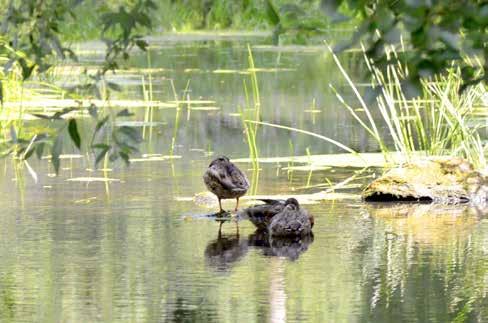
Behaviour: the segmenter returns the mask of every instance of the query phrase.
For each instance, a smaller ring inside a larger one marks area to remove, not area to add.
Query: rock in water
[[[487,183],[487,178],[473,168],[472,164],[462,158],[448,157],[432,157],[427,159],[406,163],[397,168],[391,169],[368,185],[362,194],[364,200],[374,202],[407,201],[449,203],[486,202],[488,190]]]

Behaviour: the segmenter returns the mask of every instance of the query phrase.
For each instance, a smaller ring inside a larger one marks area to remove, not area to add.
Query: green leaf
[[[99,149],[101,150],[97,153],[95,162],[95,166],[97,166],[99,163],[105,156],[110,149],[111,148],[109,145],[100,143],[100,144],[91,145],[93,146],[91,147],[95,149]]]
[[[128,166],[130,165],[129,156],[127,153],[123,152],[119,152],[120,157],[123,159],[127,167]]]
[[[44,150],[45,143],[41,142],[36,145],[36,150],[35,148],[36,155],[38,159],[41,159],[43,154]]]
[[[112,90],[119,92],[123,91],[122,90],[122,89],[118,84],[111,82],[107,82],[107,86]]]
[[[51,152],[51,161],[55,170],[56,174],[60,173],[59,172],[60,164],[60,157],[62,150],[62,146],[63,142],[62,135],[58,135],[53,144]]]
[[[96,134],[103,126],[108,120],[109,118],[109,116],[107,116],[105,117],[96,124],[98,125],[96,125],[94,133]]]
[[[135,43],[137,47],[143,51],[146,51],[147,49],[148,43],[144,40],[136,40]]]
[[[75,119],[70,119],[69,122],[68,129],[70,137],[73,142],[78,149],[81,149],[81,139],[78,130],[77,124]]]
[[[51,120],[52,118],[52,116],[50,116],[42,114],[35,113],[31,113],[31,115],[41,119]]]
[[[139,131],[131,127],[126,126],[122,126],[118,128],[118,130],[119,132],[124,134],[129,137],[129,138],[135,142],[139,142],[141,141],[141,137]]]
[[[3,107],[4,100],[3,99],[3,83],[0,79],[0,103]]]
[[[124,109],[119,112],[118,112],[116,116],[119,117],[127,117],[134,116],[134,113],[129,112],[128,108]]]
[[[35,151],[35,147],[32,147],[24,154],[23,159],[25,159],[26,160],[30,158]]]
[[[21,67],[22,72],[22,76],[23,80],[27,80],[31,75],[36,65],[37,64],[33,64],[30,66],[28,65],[25,59],[21,58],[18,61]]]
[[[280,22],[280,17],[276,8],[272,1],[273,0],[266,0],[265,2],[267,18],[269,23],[273,26],[275,26],[279,24]]]

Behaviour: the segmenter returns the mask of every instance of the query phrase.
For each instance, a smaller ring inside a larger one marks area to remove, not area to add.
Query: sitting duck
[[[225,156],[221,156],[213,160],[210,164],[203,177],[205,184],[210,191],[218,197],[220,212],[225,212],[222,208],[221,201],[223,199],[236,199],[236,204],[235,211],[237,211],[239,203],[239,198],[246,193],[250,185],[246,175]]]
[[[269,235],[275,237],[282,237],[305,236],[310,234],[314,223],[314,219],[305,209],[301,208],[298,202],[295,198],[290,198],[286,200],[284,209],[273,217],[268,227]]]
[[[314,218],[305,209],[301,208],[298,202],[295,198],[290,198],[286,200],[261,199],[265,204],[258,205],[242,210],[239,214],[240,217],[246,217],[256,226],[258,230],[267,230],[271,236],[289,237],[294,236],[303,236],[309,234],[314,224]]]

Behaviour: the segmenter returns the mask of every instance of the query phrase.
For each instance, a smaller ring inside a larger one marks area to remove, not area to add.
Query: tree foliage
[[[361,21],[356,32],[349,43],[340,45],[336,49],[340,51],[361,41],[366,44],[368,56],[379,66],[394,63],[394,58],[388,58],[385,54],[385,45],[398,45],[402,39],[406,45],[406,50],[401,52],[399,58],[408,67],[410,75],[410,86],[416,87],[420,78],[442,73],[454,63],[461,67],[464,84],[462,88],[488,79],[488,2],[483,0],[459,0],[453,1],[433,0],[322,0],[322,8],[331,18],[346,17],[342,12],[348,11],[350,16],[359,16]],[[475,65],[469,63],[464,57],[474,55],[481,59],[481,64]]]
[[[28,80],[34,73],[42,73],[61,60],[70,59],[76,62],[77,58],[72,50],[62,45],[60,29],[68,18],[77,19],[76,9],[84,0],[28,0],[18,1],[10,0],[1,22],[0,55],[9,59],[3,67],[5,74],[16,68],[20,69],[23,80]],[[99,93],[100,83],[104,82],[110,90],[119,90],[117,85],[105,81],[104,76],[109,71],[113,71],[119,67],[119,61],[129,59],[131,49],[135,47],[146,51],[147,43],[137,31],[151,29],[152,25],[149,13],[157,7],[152,0],[137,0],[128,5],[112,9],[105,7],[105,12],[95,14],[93,19],[99,19],[101,27],[100,36],[106,45],[105,59],[99,70],[93,75],[88,75],[92,81],[83,85],[82,89],[71,89]],[[14,153],[24,159],[29,158],[35,150],[38,156],[42,155],[45,143],[51,145],[51,160],[57,173],[60,166],[60,156],[63,145],[63,132],[66,128],[74,146],[81,150],[82,142],[76,120],[71,118],[65,121],[62,117],[66,114],[79,108],[75,107],[62,110],[50,116],[39,114],[33,114],[39,118],[55,121],[60,125],[56,136],[37,134],[28,140],[18,138],[15,127],[11,125],[11,138],[6,153]],[[111,161],[121,158],[128,163],[129,154],[137,150],[131,143],[137,142],[139,137],[133,130],[115,126],[112,136],[114,142],[103,149],[104,153],[97,152],[97,164],[108,152]],[[97,126],[94,135],[102,128],[107,120],[114,121],[119,115],[112,117],[107,116],[101,119],[106,121]],[[96,119],[100,118],[95,107],[91,107],[90,114]],[[0,101],[3,101],[3,87],[0,79]],[[95,151],[101,147],[99,143],[91,146]]]

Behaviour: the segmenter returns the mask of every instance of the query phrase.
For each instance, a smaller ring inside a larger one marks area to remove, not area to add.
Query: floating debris
[[[387,155],[380,153],[360,153],[356,154],[348,153],[342,153],[338,154],[310,155],[280,157],[258,158],[259,163],[287,163],[292,162],[312,165],[315,167],[322,167],[326,166],[335,167],[353,167],[357,168],[372,167],[383,167],[386,165],[392,165],[401,163],[406,161],[405,156],[400,153],[390,153]],[[254,161],[250,158],[241,158],[231,160],[236,163],[250,163]],[[387,156],[388,160],[385,159]]]
[[[70,178],[65,181],[76,182],[120,182],[121,180],[119,179],[103,177],[78,177],[74,178]]]
[[[164,122],[156,122],[136,121],[117,121],[116,124],[118,126],[137,127],[145,127],[143,126],[153,127],[165,125],[168,123]]]
[[[77,154],[63,154],[58,157],[61,159],[79,159],[84,157],[83,155]],[[43,156],[42,159],[46,159],[50,160],[51,158],[51,156],[49,155],[47,156]]]
[[[308,109],[306,110],[303,111],[307,113],[317,114],[322,112],[322,110],[314,109]]]
[[[193,106],[189,108],[193,111],[213,111],[222,109],[220,107],[212,106],[199,106],[193,107]]]
[[[276,195],[264,195],[244,196],[239,199],[247,201],[247,205],[254,204],[256,200],[265,199],[281,199],[285,200],[290,197],[296,198],[300,204],[315,204],[325,200],[345,200],[360,201],[361,197],[359,194],[341,193],[321,191],[316,193],[306,194],[295,194],[291,193],[286,195],[282,194]],[[214,207],[218,205],[218,200],[216,196],[209,192],[196,193],[193,197],[176,197],[175,201],[188,202],[192,201],[197,205],[209,208]]]
[[[179,159],[183,157],[182,156],[176,155],[161,155],[153,154],[151,155],[143,155],[142,158],[132,158],[131,157],[130,162],[144,162],[163,161],[175,159]]]
[[[310,164],[311,165],[297,166],[291,166],[281,168],[284,170],[303,171],[312,171],[327,170],[333,168],[329,166],[322,166]]]
[[[103,100],[89,99],[85,100],[63,99],[45,99],[43,100],[22,101],[8,102],[4,102],[4,108],[12,109],[27,108],[29,109],[36,108],[44,109],[49,108],[69,108],[74,107],[87,108],[93,105],[100,107],[106,107],[108,106],[118,108],[145,108],[149,107],[168,108],[177,108],[176,104],[169,102],[154,101],[134,100]],[[69,113],[62,116],[66,117]]]
[[[97,171],[102,172],[110,172],[114,171],[110,168],[101,168],[97,169],[87,168],[86,171],[91,172],[95,172]]]
[[[88,204],[97,199],[97,197],[89,197],[91,198],[81,199],[73,201],[73,203],[78,204]]]
[[[168,101],[169,103],[174,104],[195,104],[214,104],[217,102],[213,100],[181,100],[175,101],[177,100],[171,100],[173,101]]]

